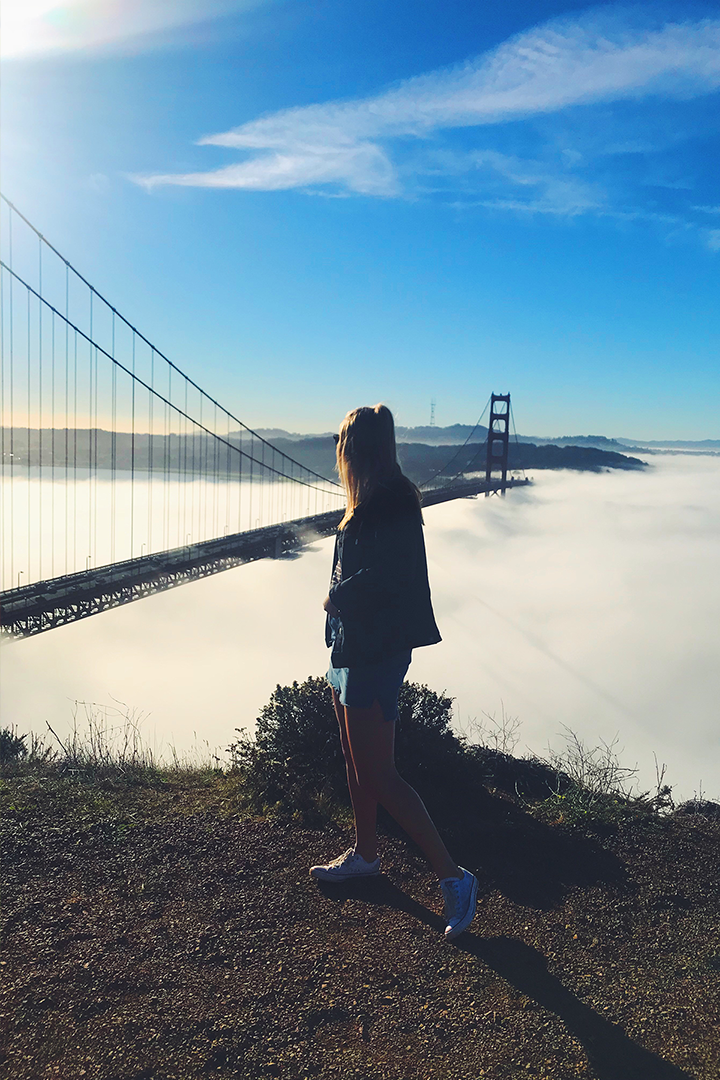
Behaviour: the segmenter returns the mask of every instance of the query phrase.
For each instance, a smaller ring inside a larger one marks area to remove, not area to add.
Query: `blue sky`
[[[250,425],[328,430],[355,404],[386,400],[402,424],[427,423],[433,397],[438,424],[475,421],[491,390],[511,390],[519,430],[543,435],[587,433],[654,438],[720,438],[720,318],[717,299],[720,244],[719,154],[720,18],[714,5],[469,4],[452,0],[277,0],[270,2],[128,0],[3,0],[3,188],[45,235],[178,365]]]

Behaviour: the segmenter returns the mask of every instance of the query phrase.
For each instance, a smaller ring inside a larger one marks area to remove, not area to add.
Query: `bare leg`
[[[397,772],[394,761],[394,724],[384,720],[379,703],[375,702],[370,709],[344,707],[347,740],[354,770],[356,787],[350,786],[354,809],[356,806],[356,792],[365,817],[363,827],[369,825],[369,808],[379,802],[418,845],[425,855],[438,878],[462,877],[462,871],[452,859],[422,801],[416,792]],[[373,846],[368,854],[357,848],[364,858],[375,857]],[[343,747],[348,765],[349,784],[352,771],[348,762],[347,753]],[[356,825],[358,821],[358,812],[355,808]],[[373,810],[373,835],[375,810]],[[363,843],[367,839],[363,831]]]
[[[339,725],[341,744],[346,765],[348,786],[353,808],[356,838],[355,849],[366,861],[373,862],[377,857],[377,838],[376,831],[377,809],[377,799],[366,789],[361,788],[358,783],[348,740],[345,713],[345,708],[340,702],[338,695],[333,687],[332,691],[335,710]]]

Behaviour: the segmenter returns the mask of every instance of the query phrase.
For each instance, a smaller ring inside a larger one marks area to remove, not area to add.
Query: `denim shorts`
[[[407,650],[375,664],[342,668],[335,668],[331,661],[326,677],[329,684],[337,693],[343,706],[361,708],[370,708],[375,701],[379,702],[384,719],[393,722],[397,717],[397,704],[399,690],[411,662],[411,650]]]

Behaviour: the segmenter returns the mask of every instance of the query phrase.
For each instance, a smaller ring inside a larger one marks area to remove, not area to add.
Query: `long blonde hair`
[[[337,467],[347,498],[346,510],[338,529],[343,529],[352,517],[355,509],[368,499],[380,484],[385,484],[397,475],[401,475],[397,461],[394,423],[391,411],[385,405],[379,404],[373,407],[364,406],[350,411],[342,422],[336,449]],[[419,503],[419,492],[411,482],[406,479],[407,486],[416,493]]]

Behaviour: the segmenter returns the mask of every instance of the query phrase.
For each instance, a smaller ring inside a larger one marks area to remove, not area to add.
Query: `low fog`
[[[569,728],[589,744],[615,739],[623,765],[639,767],[639,788],[655,787],[655,761],[665,764],[676,798],[720,797],[718,619],[720,608],[720,458],[683,455],[654,456],[646,473],[536,473],[533,488],[511,491],[506,497],[459,501],[425,509],[430,578],[443,644],[416,651],[408,677],[454,697],[456,729],[467,732],[486,714],[520,718],[517,754],[563,748],[562,730]],[[252,730],[256,716],[276,685],[324,673],[327,664],[321,604],[327,590],[332,540],[323,540],[298,558],[251,564],[1,648],[2,722],[26,731],[46,732],[46,720],[63,736],[71,729],[74,702],[122,703],[141,717],[144,740],[159,753],[223,751],[239,727]]]

